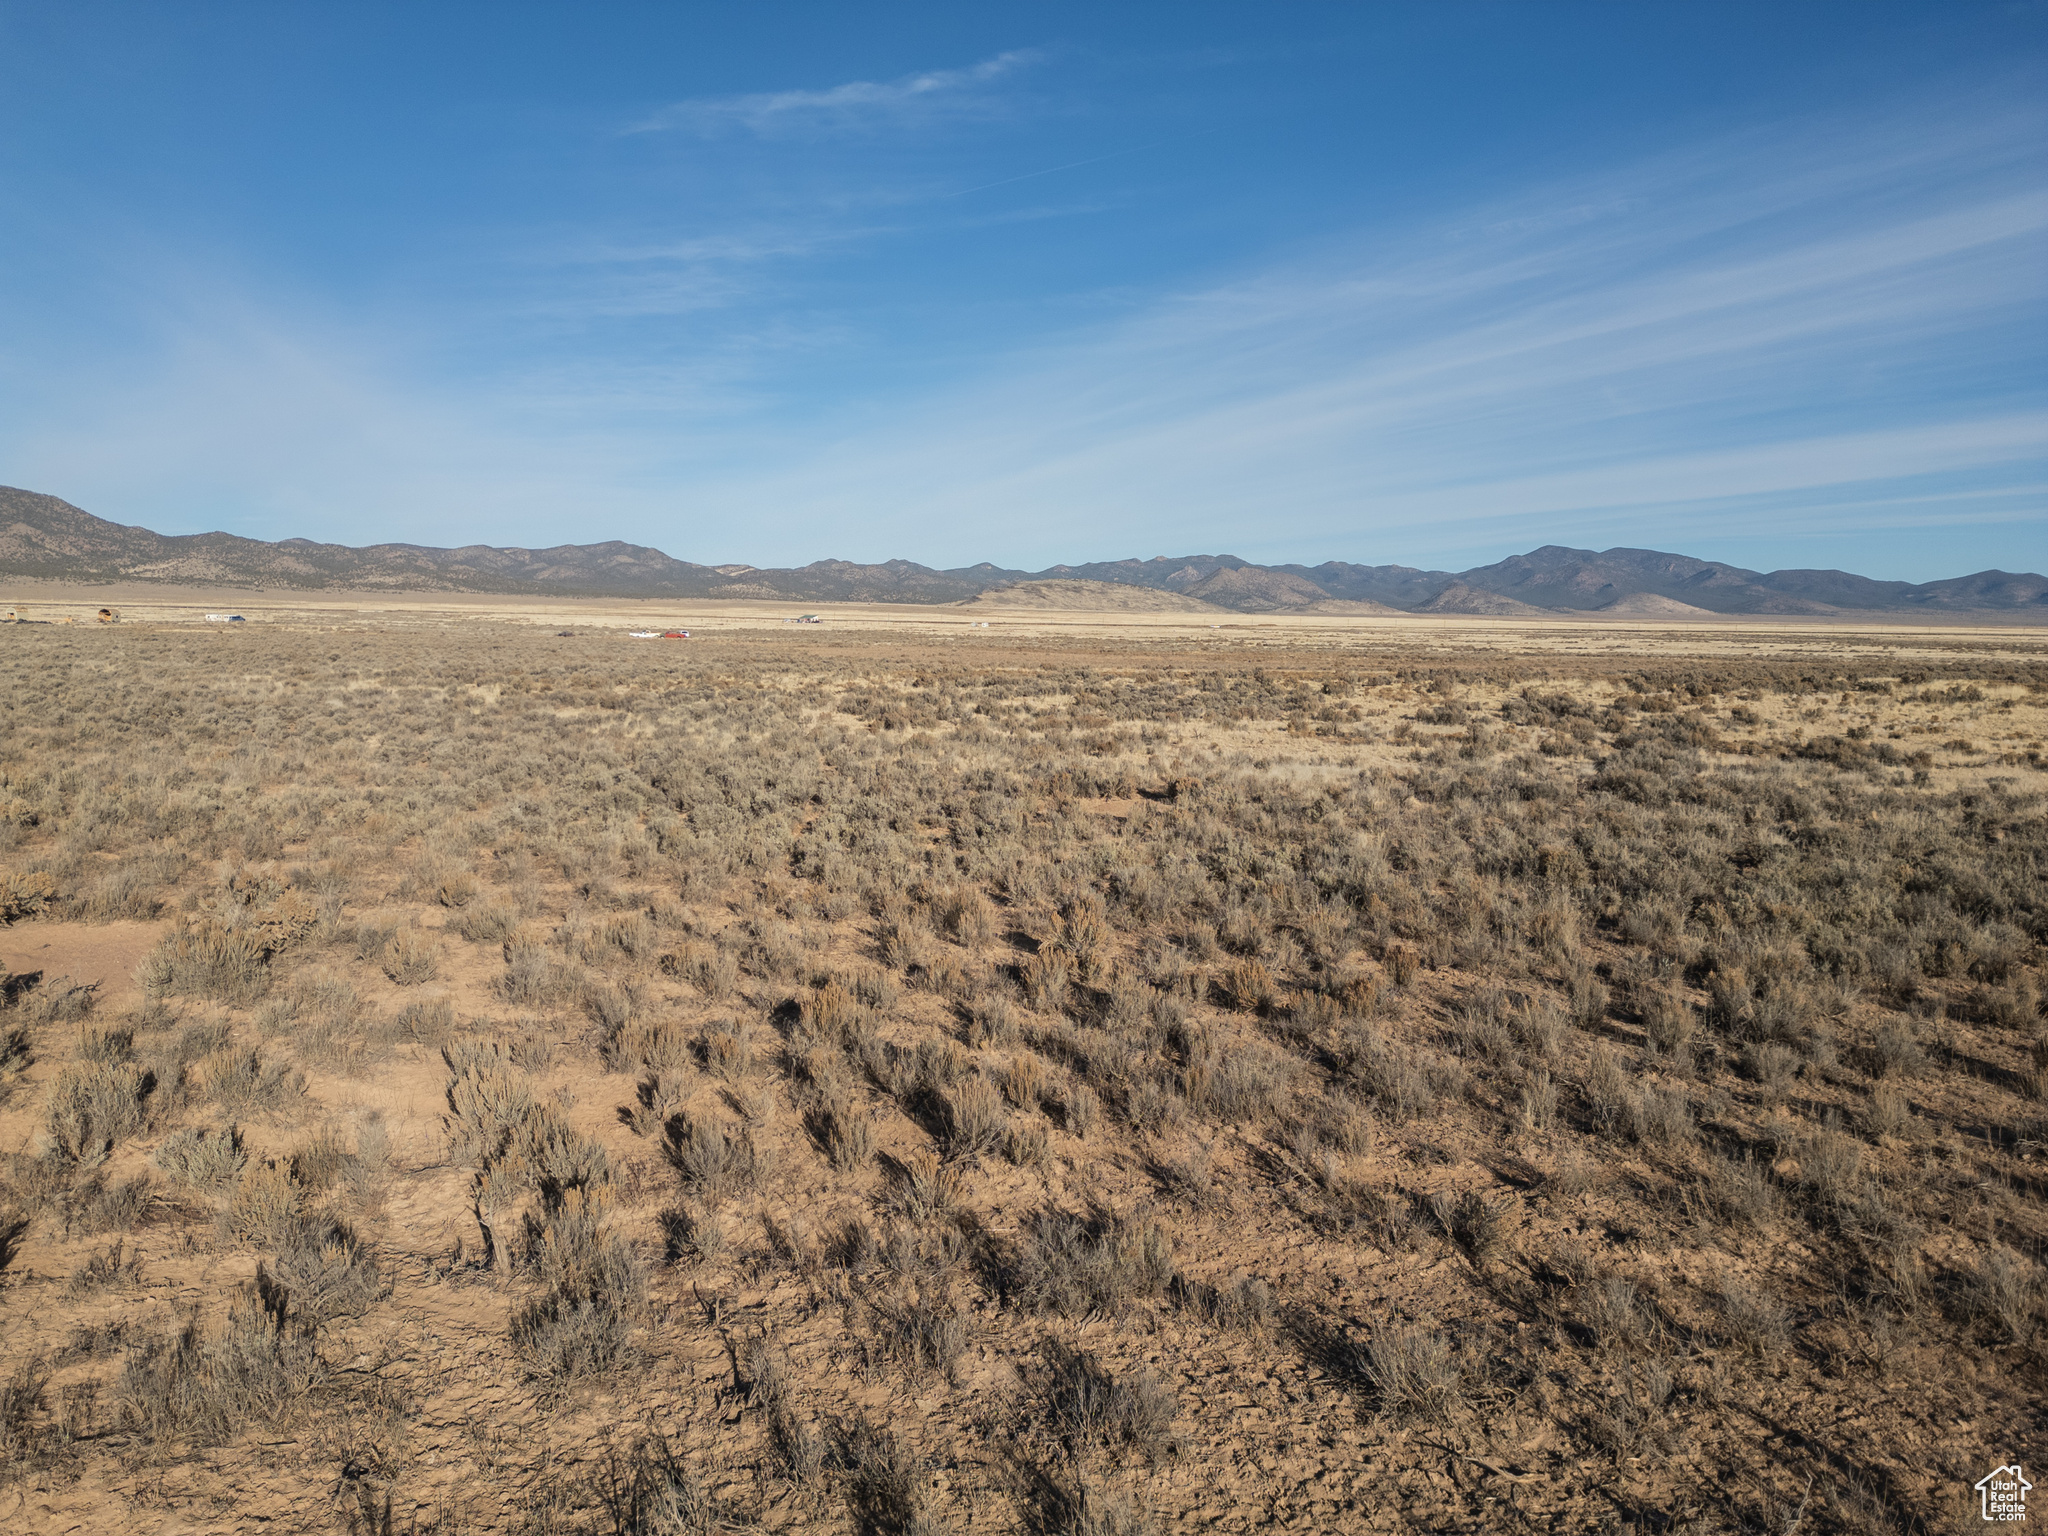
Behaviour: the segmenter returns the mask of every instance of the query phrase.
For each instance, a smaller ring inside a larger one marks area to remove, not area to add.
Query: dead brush
[[[1043,1397],[1045,1422],[1069,1458],[1079,1462],[1100,1448],[1118,1455],[1134,1453],[1153,1466],[1176,1448],[1172,1425],[1180,1409],[1174,1397],[1150,1371],[1142,1367],[1122,1374],[1113,1373],[1095,1354],[1052,1340],[1045,1347]]]
[[[1033,1052],[1022,1052],[1012,1057],[1004,1069],[1001,1080],[1003,1096],[1016,1108],[1026,1110],[1036,1109],[1047,1085],[1043,1060]]]
[[[925,1224],[950,1222],[960,1213],[965,1189],[964,1177],[957,1165],[942,1161],[931,1151],[919,1151],[892,1165],[892,1181],[884,1196],[884,1207],[914,1223]]]
[[[1241,1012],[1262,1012],[1271,1007],[1276,994],[1274,980],[1262,961],[1249,958],[1241,958],[1224,967],[1217,977],[1217,991],[1227,1007]]]
[[[941,932],[961,944],[976,947],[988,944],[995,936],[996,920],[995,911],[980,890],[973,887],[954,887],[941,892],[933,904],[934,917]]]
[[[1094,1089],[1085,1083],[1074,1083],[1065,1089],[1060,1096],[1062,1126],[1069,1134],[1082,1139],[1088,1138],[1101,1123],[1100,1100]]]
[[[927,1511],[926,1468],[891,1435],[858,1417],[838,1427],[834,1439],[832,1461],[843,1477],[847,1500],[857,1528],[881,1536],[937,1536],[938,1530]]]
[[[731,1086],[742,1082],[754,1068],[754,1040],[752,1028],[745,1024],[731,1021],[708,1028],[702,1039],[701,1048],[706,1071]]]
[[[186,1126],[165,1139],[152,1154],[152,1162],[178,1182],[201,1191],[215,1191],[232,1184],[242,1173],[248,1158],[240,1129],[231,1125],[212,1132]]]
[[[1183,1308],[1213,1328],[1254,1335],[1270,1331],[1279,1321],[1279,1306],[1268,1284],[1254,1276],[1239,1271],[1223,1286],[1195,1281],[1181,1275],[1171,1288]]]
[[[1790,1320],[1786,1308],[1775,1298],[1732,1275],[1723,1275],[1717,1285],[1723,1336],[1753,1358],[1763,1360],[1786,1348],[1790,1335]]]
[[[1009,1126],[1001,1095],[987,1079],[975,1076],[964,1079],[943,1096],[945,1142],[948,1158],[977,1161],[997,1153],[1007,1143]]]
[[[608,1452],[598,1486],[599,1501],[611,1528],[621,1536],[707,1536],[731,1526],[667,1437],[651,1432],[635,1439],[627,1449]],[[537,1519],[529,1528],[538,1532],[542,1527]]]
[[[1380,1413],[1399,1419],[1446,1419],[1463,1398],[1464,1373],[1451,1342],[1441,1331],[1421,1324],[1382,1329],[1374,1334],[1365,1345],[1358,1365],[1375,1392]]]
[[[667,1123],[665,1153],[686,1187],[711,1200],[722,1201],[757,1188],[765,1168],[765,1157],[756,1147],[751,1133],[742,1125],[717,1122],[707,1117],[678,1114]]]
[[[1020,1236],[1011,1289],[1029,1306],[1069,1317],[1118,1314],[1133,1301],[1162,1295],[1177,1273],[1172,1242],[1158,1221],[1141,1216],[1127,1220],[1101,1215],[1085,1218],[1050,1208],[1029,1217]]]
[[[139,1131],[145,1123],[148,1100],[155,1088],[154,1077],[138,1064],[125,1061],[88,1060],[65,1067],[52,1084],[46,1101],[45,1134],[51,1155],[75,1167],[89,1170],[105,1160],[118,1143]]]
[[[806,1114],[806,1125],[817,1144],[834,1166],[843,1171],[856,1171],[866,1166],[873,1157],[875,1146],[872,1122],[864,1107],[847,1095],[826,1096]]]

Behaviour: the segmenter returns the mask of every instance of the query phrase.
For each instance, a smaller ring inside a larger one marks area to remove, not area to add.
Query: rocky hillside
[[[1237,612],[1331,612],[1331,602],[1410,612],[1511,617],[1550,612],[1682,617],[1687,613],[1777,615],[1988,611],[2048,614],[2048,576],[1990,571],[1923,583],[1880,581],[1836,570],[1753,571],[1676,554],[1637,549],[1583,550],[1554,545],[1460,573],[1332,562],[1265,567],[1226,554],[1101,562],[1027,572],[983,564],[944,571],[901,559],[871,565],[830,559],[791,569],[701,565],[621,541],[536,549],[474,545],[449,550],[401,543],[354,547],[296,539],[268,542],[222,533],[170,536],[103,520],[55,497],[0,486],[0,575],[78,582],[119,580],[298,588],[441,590],[537,594],[931,603],[961,602],[1030,582],[1093,583],[1165,593]]]

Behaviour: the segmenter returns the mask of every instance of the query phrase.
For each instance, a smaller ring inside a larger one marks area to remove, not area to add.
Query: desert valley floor
[[[1976,1480],[2047,1445],[2048,1037],[2048,631],[2022,626],[1524,621],[465,599],[22,587],[0,648],[0,1526],[30,1532],[1368,1531],[1941,1532],[1976,1527]]]

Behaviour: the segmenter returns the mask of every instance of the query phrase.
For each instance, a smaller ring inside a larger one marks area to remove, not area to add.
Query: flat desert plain
[[[0,1524],[26,1532],[1196,1531],[1939,1532],[1976,1527],[1976,1480],[2044,1444],[2048,634],[2018,625],[1468,619],[965,606],[689,604],[19,586],[0,645]]]

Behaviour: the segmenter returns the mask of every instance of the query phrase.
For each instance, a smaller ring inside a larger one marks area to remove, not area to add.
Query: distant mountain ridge
[[[1509,616],[1549,612],[1682,617],[1686,609],[1716,614],[1819,615],[1841,612],[2024,612],[2048,619],[2048,576],[1992,570],[1924,583],[1880,581],[1835,570],[1754,571],[1659,551],[1619,548],[1596,552],[1553,545],[1460,573],[1344,563],[1263,566],[1225,554],[1060,565],[1032,573],[983,564],[943,571],[900,559],[870,565],[828,559],[795,569],[700,565],[622,541],[532,549],[472,545],[450,550],[396,543],[358,548],[294,538],[270,543],[224,533],[171,536],[103,520],[53,496],[0,486],[0,574],[70,582],[131,581],[351,590],[431,590],[540,595],[955,604],[1029,583],[1099,582],[1147,589],[1238,612],[1371,612],[1364,604],[1398,611]]]

